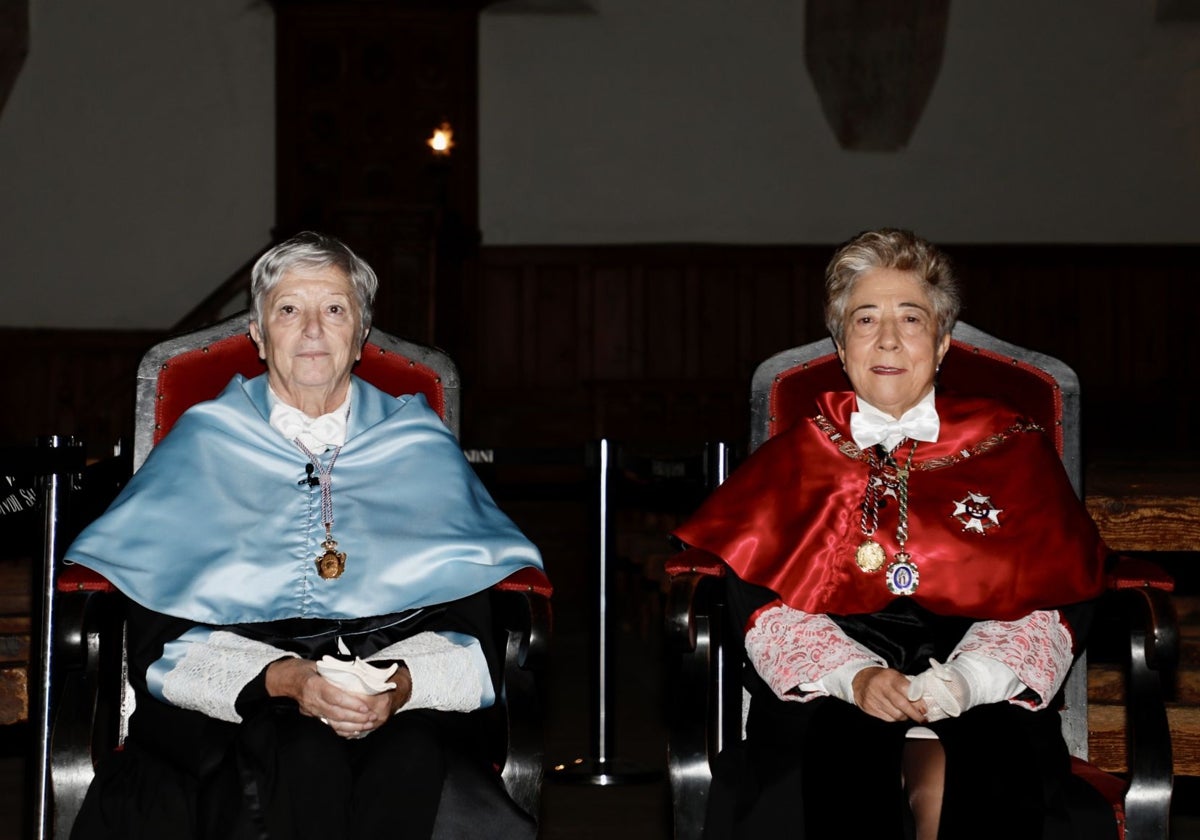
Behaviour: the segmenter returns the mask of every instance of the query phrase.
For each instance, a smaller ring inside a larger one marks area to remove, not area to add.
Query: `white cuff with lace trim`
[[[749,660],[763,680],[780,699],[803,702],[819,696],[832,695],[852,703],[852,693],[848,688],[854,674],[866,666],[886,665],[884,660],[847,636],[838,625],[825,615],[806,613],[780,604],[762,610],[755,618],[745,637],[745,647]]]
[[[1073,636],[1057,610],[1035,612],[1015,621],[979,621],[971,627],[950,656],[951,661],[968,655],[979,675],[985,667],[989,676],[985,678],[988,698],[981,702],[997,702],[1004,700],[1036,710],[1047,708],[1065,680],[1073,660]],[[1039,696],[1036,702],[1014,699],[1026,686]],[[1012,675],[1007,677],[996,665],[1015,676],[1016,684],[1012,685]]]
[[[487,664],[478,640],[466,634],[431,632],[427,631],[397,642],[368,657],[367,661],[403,660],[411,675],[412,691],[410,699],[399,711],[422,709],[463,712],[491,706],[495,699]]]
[[[164,656],[148,669],[146,677],[149,690],[158,698],[178,707],[194,710],[219,720],[239,723],[243,720],[236,710],[236,701],[243,688],[273,662],[297,655],[231,632],[196,628],[164,646]]]

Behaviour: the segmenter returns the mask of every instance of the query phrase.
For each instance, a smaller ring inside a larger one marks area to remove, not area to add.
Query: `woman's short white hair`
[[[355,298],[363,339],[370,330],[373,316],[373,304],[378,287],[378,279],[371,267],[338,238],[306,230],[271,248],[258,259],[252,269],[251,278],[252,318],[263,329],[263,306],[266,297],[286,273],[298,268],[313,269],[337,268],[348,278]]]
[[[907,230],[885,228],[861,233],[838,248],[827,267],[825,278],[825,319],[827,328],[838,347],[844,346],[846,305],[858,279],[872,269],[888,268],[911,273],[921,281],[932,304],[938,329],[937,341],[951,333],[958,318],[961,304],[958,283],[949,260],[936,246]]]

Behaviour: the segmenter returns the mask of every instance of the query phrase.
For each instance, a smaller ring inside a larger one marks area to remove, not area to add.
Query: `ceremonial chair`
[[[48,769],[53,802],[52,810],[43,796],[42,831],[52,818],[56,837],[68,837],[99,756],[123,743],[133,695],[125,679],[122,598],[103,577],[74,564],[62,566],[51,586],[57,591],[51,679],[57,690]],[[480,712],[497,718],[492,760],[509,795],[537,823],[543,772],[543,741],[535,678],[544,665],[551,626],[550,583],[541,572],[524,568],[492,588],[497,643],[503,646],[504,678],[496,708]],[[138,369],[133,466],[135,471],[188,407],[217,395],[237,372],[250,377],[266,370],[248,334],[249,314],[244,312],[218,324],[156,345],[144,357]],[[459,377],[453,361],[442,351],[398,339],[376,328],[371,331],[354,374],[393,395],[422,393],[456,437],[459,431]],[[471,807],[465,800],[452,799],[463,809]],[[443,793],[442,808],[446,808],[450,791]]]
[[[726,612],[724,577],[727,571],[719,557],[690,547],[669,561],[670,585],[666,619],[667,649],[670,660],[669,769],[676,840],[696,840],[701,837],[714,761],[723,748],[742,739],[748,693],[742,688],[741,671],[746,666],[740,628],[731,627]],[[1150,563],[1114,557],[1104,609],[1116,604],[1128,622],[1129,654],[1126,674],[1128,773],[1118,777],[1088,764],[1087,687],[1086,654],[1078,658],[1062,691],[1061,710],[1064,736],[1071,753],[1074,772],[1101,792],[1114,809],[1121,837],[1130,840],[1167,837],[1172,781],[1172,754],[1164,701],[1163,680],[1178,659],[1178,629],[1169,596],[1173,581]],[[1053,438],[1076,493],[1081,494],[1079,385],[1075,373],[1062,361],[1006,343],[961,322],[955,329],[939,375],[940,391],[999,398],[1042,426]],[[812,415],[815,396],[823,392],[850,389],[832,341],[827,339],[776,354],[758,367],[752,379],[750,449]]]

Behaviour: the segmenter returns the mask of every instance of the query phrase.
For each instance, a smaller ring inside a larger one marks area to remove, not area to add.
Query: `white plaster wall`
[[[481,24],[481,227],[487,244],[637,243],[641,242],[830,243],[877,225],[905,225],[941,242],[1179,243],[1200,241],[1200,24],[1155,22],[1152,0],[953,0],[942,72],[908,148],[898,153],[842,152],[825,120],[803,62],[803,0],[590,0],[594,14],[525,14],[485,11]]]
[[[31,50],[0,121],[0,326],[167,328],[268,242],[274,217],[274,47],[273,12],[263,0],[113,0],[103,3],[74,0],[31,0]]]
[[[659,242],[830,243],[880,223],[906,225],[942,242],[1200,242],[1200,25],[1154,23],[1152,0],[954,0],[942,74],[908,149],[896,154],[843,153],[825,122],[802,61],[803,0],[590,0],[594,14],[510,14],[490,10],[481,17],[481,224],[487,244],[569,244]],[[165,328],[177,320],[269,239],[274,214],[273,26],[266,0],[111,0],[31,0],[31,52],[0,122],[0,326]]]

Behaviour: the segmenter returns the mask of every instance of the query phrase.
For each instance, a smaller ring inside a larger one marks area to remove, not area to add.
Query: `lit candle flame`
[[[432,135],[426,142],[436,156],[448,156],[454,145],[453,138],[453,132],[451,126],[448,122],[443,122],[439,127],[435,129]]]

